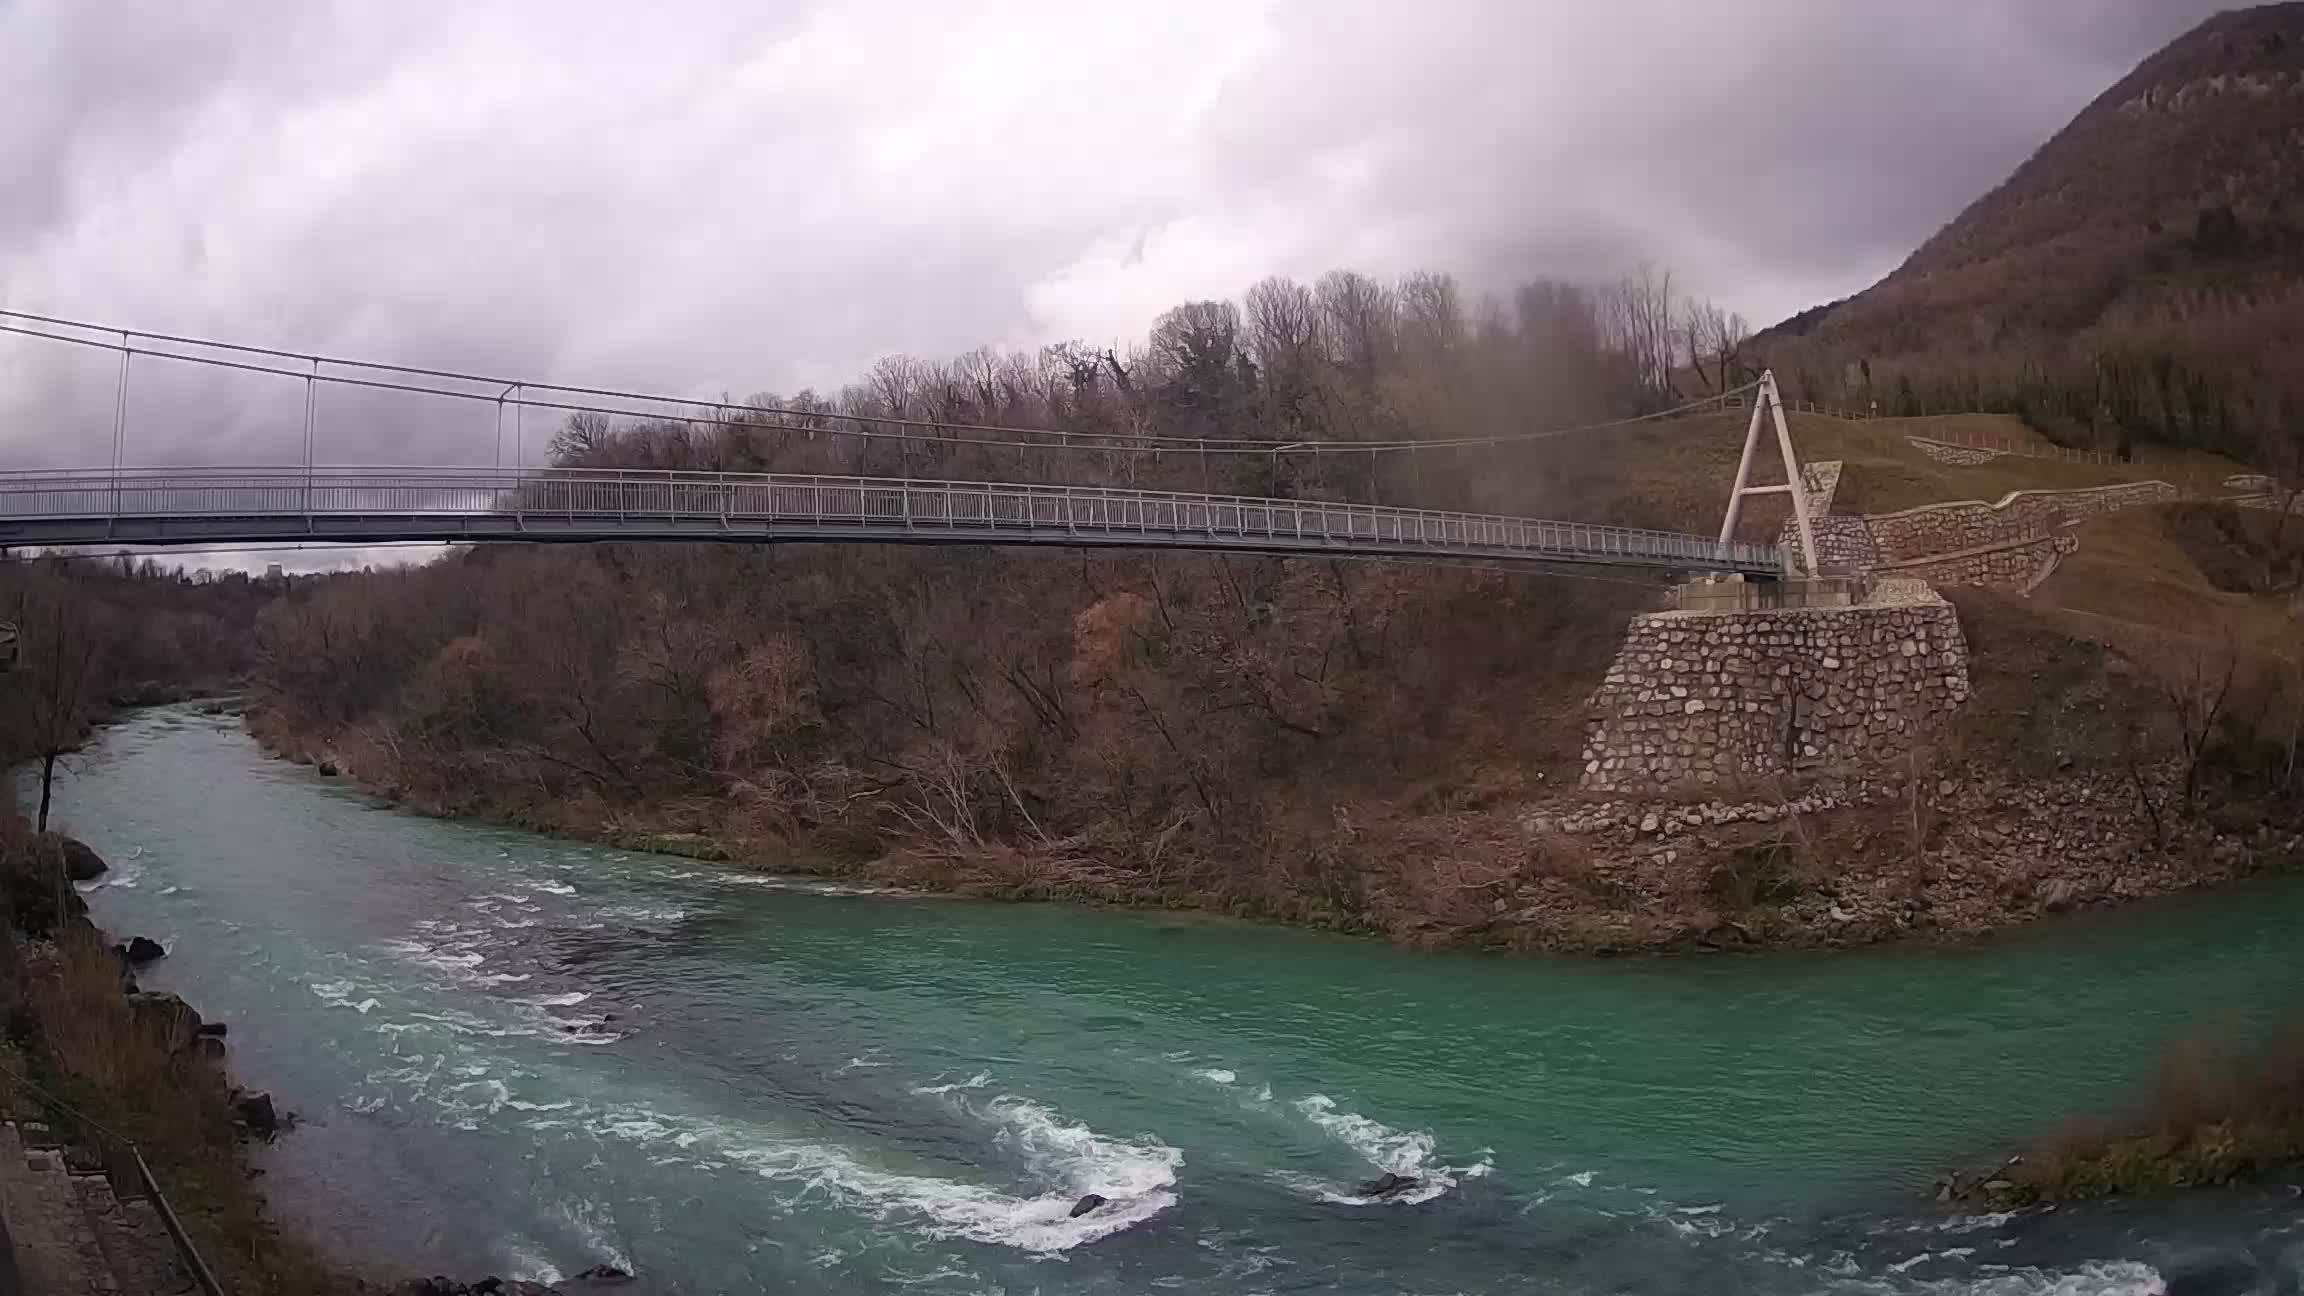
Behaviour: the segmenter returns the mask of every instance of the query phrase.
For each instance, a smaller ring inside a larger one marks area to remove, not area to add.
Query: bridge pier
[[[1870,589],[1862,579],[1851,577],[1830,577],[1752,582],[1738,573],[1693,579],[1675,587],[1674,596],[1678,610],[1694,612],[1746,612],[1791,609],[1852,607],[1864,603]]]
[[[1969,696],[1968,649],[1954,608],[1919,581],[1884,581],[1868,592],[1852,581],[1798,581],[1767,584],[1717,580],[1686,585],[1679,609],[1635,616],[1604,680],[1590,700],[1582,786],[1595,791],[1642,793],[1697,791],[1837,768],[1880,767],[1930,735]]]

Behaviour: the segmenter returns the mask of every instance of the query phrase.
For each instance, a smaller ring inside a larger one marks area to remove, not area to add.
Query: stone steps
[[[26,1296],[175,1296],[192,1288],[153,1205],[145,1200],[122,1200],[101,1170],[83,1172],[70,1163],[54,1134],[34,1122],[0,1122],[0,1208]]]

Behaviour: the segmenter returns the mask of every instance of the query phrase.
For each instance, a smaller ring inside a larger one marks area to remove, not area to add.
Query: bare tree
[[[1725,391],[1738,381],[1742,349],[1749,335],[1749,326],[1741,315],[1729,312],[1712,302],[1691,297],[1683,301],[1676,333],[1687,367],[1707,392]]]
[[[1413,353],[1429,357],[1444,356],[1460,351],[1470,330],[1460,287],[1452,275],[1432,272],[1415,272],[1402,279],[1399,289],[1400,331],[1404,345]]]
[[[1671,273],[1644,261],[1608,288],[1602,298],[1602,315],[1611,347],[1627,355],[1637,381],[1652,402],[1670,401],[1679,395],[1672,376],[1677,356],[1675,310]]]
[[[2237,645],[2227,641],[2218,652],[2196,646],[2184,659],[2179,677],[2164,681],[2162,686],[2176,720],[2185,761],[2182,804],[2188,815],[2195,813],[2204,761],[2230,699],[2239,668],[2240,654]]]
[[[548,448],[552,461],[562,465],[585,465],[594,462],[609,448],[615,437],[613,421],[609,415],[593,411],[581,411],[570,414],[560,429],[552,435]]]
[[[55,769],[61,757],[78,750],[88,734],[97,698],[103,640],[90,607],[64,576],[42,572],[19,589],[14,619],[20,636],[19,665],[6,686],[6,698],[13,726],[41,765],[41,793],[36,822],[38,832],[46,833],[51,810]]]
[[[1151,351],[1189,409],[1207,409],[1235,382],[1240,354],[1241,317],[1238,308],[1228,300],[1187,302],[1160,315],[1149,336]]]
[[[1284,277],[1269,277],[1256,283],[1246,294],[1246,347],[1261,368],[1273,420],[1293,426],[1307,419],[1321,361],[1321,311],[1311,289]]]
[[[1398,302],[1394,293],[1367,276],[1353,271],[1333,271],[1320,278],[1316,290],[1323,317],[1323,331],[1333,365],[1363,391],[1370,391],[1397,346]]]

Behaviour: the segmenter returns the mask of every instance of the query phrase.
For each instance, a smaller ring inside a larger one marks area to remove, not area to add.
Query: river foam
[[[1416,1189],[1379,1198],[1360,1195],[1350,1186],[1293,1178],[1299,1187],[1308,1187],[1321,1201],[1354,1206],[1384,1204],[1414,1205],[1434,1200],[1458,1185],[1461,1179],[1482,1177],[1493,1169],[1485,1157],[1464,1168],[1435,1164],[1436,1137],[1428,1131],[1403,1131],[1355,1112],[1341,1109],[1335,1101],[1324,1094],[1312,1094],[1293,1104],[1295,1110],[1312,1125],[1358,1154],[1374,1170],[1418,1180]]]
[[[2101,1261],[2083,1264],[2066,1271],[1984,1266],[1984,1272],[1922,1282],[1911,1288],[1899,1288],[1884,1279],[1861,1280],[1832,1289],[1844,1293],[1911,1290],[1931,1296],[2163,1296],[2167,1289],[2163,1276],[2150,1265],[2133,1261]]]
[[[1043,1103],[1003,1094],[980,1105],[958,1102],[959,1111],[986,1127],[988,1145],[1011,1152],[1036,1192],[1012,1192],[992,1185],[883,1167],[836,1143],[781,1136],[735,1122],[693,1121],[651,1110],[627,1109],[593,1116],[583,1123],[594,1135],[678,1152],[702,1165],[725,1164],[799,1188],[787,1203],[795,1206],[813,1195],[830,1194],[854,1211],[929,1239],[963,1239],[1038,1254],[1058,1254],[1134,1227],[1174,1205],[1183,1152],[1156,1140],[1116,1138],[1064,1117]],[[1070,1213],[1079,1199],[1090,1192],[1106,1197],[1107,1205],[1076,1218]],[[950,1086],[936,1092],[957,1094],[963,1086]]]

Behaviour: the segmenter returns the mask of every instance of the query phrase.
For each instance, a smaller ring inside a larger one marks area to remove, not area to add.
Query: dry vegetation
[[[164,1024],[134,1011],[124,995],[124,965],[85,918],[85,908],[65,878],[62,850],[14,803],[12,780],[0,779],[0,1014],[6,1029],[0,1064],[141,1147],[205,1256],[230,1290],[248,1292],[350,1290],[267,1224],[238,1145],[223,1071]],[[193,576],[148,562],[43,560],[0,564],[0,616],[21,628],[23,653],[0,678],[0,771],[30,757],[48,769],[72,756],[110,707],[167,699],[226,684],[244,668],[257,610],[272,592],[242,577]],[[0,1102],[14,1115],[33,1115],[35,1100],[11,1081],[0,1081]],[[49,797],[42,779],[37,814],[44,818]]]
[[[1951,1185],[1958,1192],[2003,1205],[2095,1198],[2259,1180],[2289,1172],[2304,1158],[2304,1029],[2290,1023],[2250,1048],[2229,1039],[2204,1036],[2180,1041],[2165,1051],[2144,1103],[2125,1115],[2080,1120],[2035,1143],[1996,1171]]]
[[[1639,586],[1392,565],[1215,557],[1044,557],[977,550],[609,548],[481,551],[421,570],[308,580],[260,622],[259,736],[285,749],[331,755],[351,772],[418,808],[645,843],[654,834],[698,834],[743,861],[784,868],[860,869],[918,884],[996,893],[1196,904],[1354,927],[1383,927],[1414,902],[1413,860],[1352,847],[1344,827],[1356,802],[1525,791],[1576,754],[1580,695],[1608,659],[1621,620],[1648,597]]]
[[[123,557],[109,560],[0,560],[0,619],[19,631],[9,671],[0,674],[0,769],[27,759],[39,761],[40,785],[33,827],[47,830],[57,765],[81,747],[98,719],[111,707],[158,702],[224,686],[245,670],[257,608],[274,593],[241,575],[193,574]]]
[[[268,1223],[233,1118],[224,1068],[191,1044],[186,1026],[135,1010],[124,994],[123,961],[84,917],[84,908],[63,878],[62,859],[52,839],[34,837],[0,784],[0,871],[9,904],[0,917],[0,1020],[6,1024],[0,1066],[70,1105],[76,1114],[139,1146],[204,1257],[228,1290],[255,1294],[361,1289],[317,1261],[309,1250]],[[9,1078],[0,1078],[0,1108],[13,1117],[39,1117],[78,1141],[88,1133]]]
[[[282,749],[332,758],[411,805],[791,867],[853,869],[959,890],[1204,905],[1366,930],[1425,923],[1437,899],[1406,856],[1361,830],[1375,802],[1493,798],[1535,787],[1576,752],[1581,696],[1605,663],[1623,619],[1654,596],[1644,585],[1416,566],[1233,557],[1048,557],[965,550],[608,548],[471,552],[424,570],[307,580],[259,622],[258,734]],[[1738,378],[1741,324],[1644,271],[1600,292],[1536,282],[1504,302],[1469,303],[1446,276],[1413,275],[1392,286],[1343,271],[1309,286],[1271,278],[1234,303],[1197,301],[1168,312],[1129,355],[1064,345],[1030,355],[978,352],[941,365],[894,357],[838,395],[761,396],[761,414],[708,425],[573,418],[553,443],[563,464],[1121,483],[1661,521],[1717,516],[1719,482],[1641,500],[1621,486],[1646,446],[1605,436],[1384,454],[1282,453],[1288,445],[1516,434],[1657,410],[1685,384],[1713,390]],[[1121,437],[1122,447],[1065,453],[974,444],[958,425],[1058,426]],[[1227,439],[1272,449],[1232,455],[1150,450],[1149,436]],[[865,416],[921,419],[918,440],[855,436]]]

